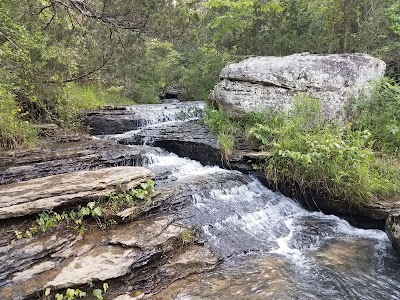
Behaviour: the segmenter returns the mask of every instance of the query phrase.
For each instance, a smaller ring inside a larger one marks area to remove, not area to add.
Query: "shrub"
[[[209,106],[205,123],[209,126],[211,133],[218,135],[218,143],[222,149],[226,160],[234,148],[234,137],[246,133],[247,138],[255,138],[259,143],[259,147],[268,154],[261,166],[268,180],[278,185],[284,183],[291,185],[304,191],[311,190],[317,191],[332,199],[344,199],[350,201],[355,206],[382,197],[386,197],[400,190],[400,174],[391,163],[383,161],[379,155],[373,151],[373,134],[366,128],[354,129],[350,124],[346,126],[330,123],[324,119],[319,99],[311,98],[300,95],[293,100],[293,107],[289,112],[267,111],[258,110],[247,115],[240,121],[229,119],[226,113]]]
[[[268,124],[258,124],[248,132],[261,142],[264,149],[270,152],[270,156],[265,160],[264,167],[266,178],[276,183],[288,182],[299,187],[304,190],[308,189],[317,190],[333,199],[345,199],[356,205],[381,197],[390,195],[400,188],[400,176],[393,167],[380,161],[375,155],[371,148],[370,138],[372,134],[367,130],[351,130],[350,126],[344,127],[327,123],[323,120],[319,100],[303,97],[299,97],[294,100],[293,109],[288,113],[277,113],[274,119],[270,118]]]
[[[22,116],[21,111],[14,99],[13,95],[4,88],[0,86],[0,148],[7,149],[11,149],[21,147],[31,146],[33,144],[36,134],[36,132],[28,122],[21,119]]]
[[[206,111],[206,116],[205,123],[210,129],[211,133],[217,135],[218,139],[218,144],[221,150],[223,158],[227,161],[232,152],[234,148],[235,142],[235,135],[239,133],[240,129],[238,124],[230,119],[229,118],[224,111],[216,109],[216,108],[209,105]]]
[[[104,86],[91,84],[93,85],[85,84],[70,83],[64,86],[64,95],[59,100],[59,102],[56,108],[59,115],[58,122],[65,126],[75,129],[80,126],[80,120],[78,116],[78,111],[85,110],[98,109],[108,105],[131,105],[135,104],[132,100],[122,95],[120,87],[112,87],[108,88]]]
[[[361,130],[369,130],[372,134],[371,138],[375,141],[374,145],[374,149],[383,150],[399,154],[400,148],[400,86],[389,79],[386,79],[377,85],[372,94],[371,100],[360,99],[355,106],[355,115],[354,128]]]

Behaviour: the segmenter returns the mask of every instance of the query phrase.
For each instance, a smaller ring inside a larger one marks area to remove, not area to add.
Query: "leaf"
[[[96,216],[100,217],[102,214],[101,208],[100,207],[96,207],[96,208],[92,210],[92,216],[96,217],[94,216]]]
[[[102,291],[101,289],[97,289],[93,290],[93,295],[96,299],[101,300],[103,300]]]
[[[44,295],[47,296],[49,296],[51,292],[51,288],[46,288],[45,291]]]
[[[64,298],[63,294],[56,293],[58,294],[55,295],[55,299],[58,300],[63,300]]]
[[[88,296],[87,295],[87,293],[82,291],[81,292],[80,290],[78,295],[80,298]]]
[[[94,208],[96,203],[94,202],[90,202],[87,204],[87,208],[88,206],[92,211],[93,209]]]

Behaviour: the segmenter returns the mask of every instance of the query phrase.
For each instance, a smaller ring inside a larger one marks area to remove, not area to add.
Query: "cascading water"
[[[160,299],[268,299],[400,299],[400,260],[394,253],[384,231],[357,229],[338,217],[317,212],[307,211],[294,201],[264,187],[257,179],[237,171],[225,170],[215,166],[203,166],[198,162],[177,156],[159,149],[149,147],[145,159],[146,165],[156,173],[158,186],[176,186],[187,191],[190,198],[176,214],[186,223],[196,228],[207,245],[224,260],[217,271],[188,279],[181,285],[175,285],[159,295]],[[159,123],[159,127],[169,125]],[[117,139],[121,136],[107,137]]]

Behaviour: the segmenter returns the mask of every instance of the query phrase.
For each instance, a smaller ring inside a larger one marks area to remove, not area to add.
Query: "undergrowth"
[[[0,86],[0,149],[13,149],[21,147],[28,147],[32,145],[36,136],[36,132],[29,122],[21,120],[23,116],[20,109],[14,99],[14,96],[4,88]]]
[[[234,148],[235,142],[235,135],[240,134],[240,128],[236,122],[230,119],[224,111],[215,108],[210,105],[207,107],[206,114],[205,123],[213,134],[217,135],[218,141],[218,146],[220,147],[222,155],[226,162],[231,155]]]
[[[63,126],[75,129],[81,129],[81,121],[78,113],[83,110],[88,110],[99,109],[108,106],[129,105],[133,105],[136,103],[123,95],[120,87],[112,87],[108,88],[100,85],[86,85],[74,83],[65,84],[63,95],[57,107],[59,117],[57,121]]]
[[[230,120],[224,112],[213,109],[209,109],[206,122],[212,132],[218,135],[219,143],[223,148],[224,143],[220,142],[220,137],[228,134],[230,140],[234,140],[234,136],[238,134],[244,135],[249,139],[256,139],[259,143],[260,149],[268,153],[262,164],[259,168],[264,171],[265,176],[271,183],[292,185],[304,192],[312,190],[320,192],[332,199],[346,199],[353,205],[359,205],[375,199],[392,195],[400,189],[400,173],[389,160],[385,160],[374,147],[377,142],[374,135],[365,127],[354,128],[350,124],[345,126],[331,123],[325,120],[322,113],[320,100],[300,95],[293,100],[292,110],[285,112],[260,111],[251,113],[240,121]],[[224,152],[229,155],[232,148]]]
[[[389,79],[385,79],[376,86],[372,93],[371,101],[366,101],[362,98],[356,102],[354,109],[355,111],[353,127],[359,130],[363,130],[367,129],[371,132],[371,136],[374,141],[373,149],[384,151],[389,154],[396,156],[400,156],[400,85]]]

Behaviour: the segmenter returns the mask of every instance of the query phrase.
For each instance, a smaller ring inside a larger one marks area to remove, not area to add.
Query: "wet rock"
[[[142,293],[136,296],[132,296],[128,294],[119,295],[118,297],[114,298],[114,300],[138,300],[143,298],[146,296]]]
[[[184,96],[185,91],[183,88],[178,85],[169,85],[167,86],[166,86],[163,92],[160,96],[160,99],[182,99],[183,94]]]
[[[400,253],[400,213],[398,212],[392,214],[387,218],[386,223],[386,232],[388,236],[392,243],[394,249],[399,253]]]
[[[77,242],[75,239],[75,234],[66,232],[65,233],[53,234],[48,234],[33,238],[28,240],[24,239],[16,242],[15,246],[10,244],[0,247],[0,287],[5,283],[5,279],[12,274],[14,278],[13,281],[17,283],[33,278],[35,274],[39,274],[46,270],[51,270],[50,266],[54,266],[56,262],[47,258],[52,255],[61,251],[66,247],[71,247]],[[4,300],[8,298],[0,298]]]
[[[0,152],[0,184],[5,184],[37,178],[58,174],[73,172],[83,170],[92,170],[101,168],[117,166],[136,165],[140,164],[144,153],[143,149],[139,147],[128,147],[111,142],[93,139],[83,135],[69,135],[62,139],[47,141],[43,142],[39,147],[32,149]]]
[[[1,261],[0,268],[0,299],[23,299],[36,298],[45,288],[49,287],[54,291],[68,287],[85,289],[86,284],[107,281],[116,294],[123,295],[129,299],[138,299],[136,291],[140,290],[149,293],[185,275],[215,268],[218,259],[200,245],[183,245],[180,236],[185,227],[169,215],[160,215],[155,217],[118,225],[106,231],[93,227],[88,235],[76,238],[73,233],[61,232],[35,237],[30,240],[20,240],[15,247],[0,248]]]
[[[0,219],[4,219],[32,214],[45,210],[53,209],[57,207],[82,201],[95,200],[105,197],[113,192],[128,190],[137,186],[138,184],[154,177],[153,173],[149,170],[141,167],[115,167],[91,171],[80,171],[72,173],[56,175],[19,182],[0,186]]]
[[[221,164],[221,154],[218,146],[217,145],[217,139],[209,134],[207,127],[197,122],[196,121],[173,124],[163,127],[150,127],[144,128],[139,132],[129,137],[123,137],[117,140],[120,144],[132,144],[136,145],[145,143],[156,147],[160,147],[181,156],[190,158],[208,164]]]
[[[107,245],[94,248],[73,260],[61,270],[55,278],[46,284],[48,286],[53,286],[58,289],[73,286],[82,285],[87,283],[90,281],[105,281],[109,279],[120,277],[125,275],[130,271],[130,267],[137,261],[143,259],[143,253],[135,249],[127,249],[120,246],[112,245]]]
[[[191,276],[179,281],[175,282],[159,293],[150,298],[156,300],[183,299],[194,299],[198,300],[209,299],[261,299],[294,299],[295,295],[290,295],[289,291],[294,284],[289,279],[287,267],[284,260],[268,258],[259,258],[253,261],[249,259],[248,265],[244,267],[240,265],[240,261],[235,263],[239,264],[233,268],[223,269],[223,272],[214,272],[210,274],[203,274],[196,276]],[[223,263],[222,268],[226,267]]]
[[[146,125],[154,124],[182,119],[193,118],[199,118],[203,116],[204,102],[182,102],[170,104],[168,103],[162,104],[151,104],[137,105],[125,108],[125,110],[112,111],[108,110],[92,111],[86,113],[85,124],[91,128],[90,133],[96,135],[101,135],[118,134],[137,129]]]
[[[243,139],[237,139],[237,148],[227,162],[223,157],[223,154],[218,145],[217,138],[209,133],[208,127],[198,121],[186,121],[188,122],[177,123],[162,127],[148,127],[136,132],[130,136],[127,134],[120,137],[116,137],[117,141],[122,144],[135,145],[146,144],[162,148],[179,156],[189,158],[200,162],[206,165],[217,165],[224,167],[231,168],[245,172],[252,171],[252,164],[260,161],[267,153],[256,151],[252,149],[244,149],[249,146],[244,144]]]
[[[239,118],[257,108],[288,110],[292,104],[292,97],[299,93],[304,93],[321,99],[324,112],[329,119],[343,118],[354,99],[364,91],[367,95],[370,88],[368,84],[383,77],[386,67],[385,62],[367,55],[343,54],[319,55],[304,53],[281,57],[252,57],[241,62],[229,65],[222,70],[220,76],[221,82],[217,84],[210,96],[210,100],[214,101],[232,117]]]

